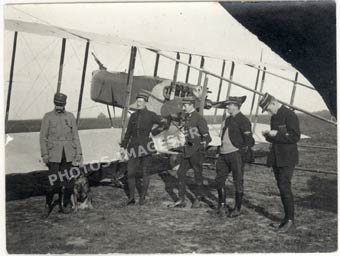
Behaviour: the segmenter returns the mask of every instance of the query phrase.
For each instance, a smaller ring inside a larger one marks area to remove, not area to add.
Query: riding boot
[[[243,193],[241,192],[236,192],[235,195],[235,206],[233,210],[229,215],[229,217],[236,217],[240,215],[241,205],[242,205]]]
[[[134,177],[129,177],[128,181],[129,193],[129,202],[134,202],[135,200],[135,192],[136,182],[136,178]]]
[[[144,204],[147,193],[149,186],[150,180],[150,176],[146,174],[145,176],[144,174],[143,181],[142,192],[141,194],[139,203],[142,205]]]

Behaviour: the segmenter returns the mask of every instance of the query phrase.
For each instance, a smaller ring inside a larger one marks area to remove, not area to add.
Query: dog
[[[73,192],[71,195],[71,202],[73,211],[76,212],[80,209],[93,209],[92,200],[92,195],[88,179],[84,173],[83,172],[76,178],[75,179],[73,188]]]

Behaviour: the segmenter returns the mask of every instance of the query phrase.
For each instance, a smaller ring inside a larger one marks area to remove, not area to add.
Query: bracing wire
[[[73,56],[75,56],[78,61],[79,64],[81,67],[82,63],[77,52],[76,51],[71,40],[68,41],[74,53]]]
[[[47,59],[45,65],[42,67],[36,58],[35,61],[38,65],[40,69],[40,71],[39,73],[33,82],[31,86],[28,91],[28,94],[30,94],[32,93],[34,88],[37,83],[37,82],[41,75],[43,75],[46,81],[48,82],[50,81],[47,78],[45,72],[44,74],[44,70],[47,66],[47,62],[48,64],[49,59]],[[34,55],[34,54],[32,50],[29,46],[27,41],[26,41],[25,37],[22,36],[23,40],[25,44],[25,45],[29,51],[32,55],[33,57]],[[17,112],[19,112],[20,113],[23,106],[25,102],[26,101],[22,101],[20,106],[17,108]],[[50,86],[49,82],[48,84],[46,84]],[[53,49],[54,51],[54,48]]]

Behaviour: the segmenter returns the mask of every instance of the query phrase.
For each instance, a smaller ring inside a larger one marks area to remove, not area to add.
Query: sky
[[[205,69],[220,75],[222,66],[222,58],[227,58],[225,76],[228,77],[232,59],[237,61],[233,80],[254,89],[257,71],[242,63],[258,63],[262,54],[262,63],[270,71],[294,80],[296,70],[282,59],[239,23],[217,3],[125,3],[34,5],[13,5],[4,7],[4,18],[47,24],[145,42],[152,46],[159,48],[188,51],[198,53],[205,53],[215,56],[221,56],[221,59],[206,58]],[[53,95],[56,90],[61,44],[61,38],[41,36],[27,33],[19,33],[18,39],[10,115],[8,119],[38,119],[53,108]],[[61,90],[69,96],[67,109],[75,113],[77,108],[85,48],[85,41],[67,40],[64,69]],[[130,49],[130,45],[105,44],[98,42],[90,42],[90,48],[107,67],[109,71],[126,71],[128,67]],[[99,67],[89,55],[84,93],[82,117],[95,117],[102,112],[107,115],[106,106],[92,101],[90,97],[91,81],[91,73]],[[317,111],[326,109],[324,102],[316,91],[298,87],[294,104],[309,111]],[[293,84],[267,74],[263,89],[284,101],[289,102]],[[152,75],[156,55],[140,47],[137,53],[135,75]],[[5,95],[7,95],[9,71],[12,51],[13,31],[5,31],[4,65]],[[161,57],[159,65],[159,77],[173,78],[174,63]],[[231,96],[247,95],[248,99],[242,108],[244,114],[249,112],[253,94],[234,85],[231,90]],[[209,76],[209,99],[216,100],[219,80]],[[184,82],[186,67],[180,65],[178,80]],[[197,84],[198,72],[192,70],[189,83]],[[224,82],[221,97],[225,98],[228,84]],[[196,56],[191,64],[199,67],[200,57]],[[300,73],[299,81],[311,85]],[[187,60],[189,56],[182,54],[180,59]],[[174,51],[166,53],[175,57]],[[207,115],[214,111],[206,111]],[[117,116],[121,111],[116,111]]]

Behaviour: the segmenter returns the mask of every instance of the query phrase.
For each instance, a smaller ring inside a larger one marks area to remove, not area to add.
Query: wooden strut
[[[78,105],[77,116],[77,120],[76,118],[77,124],[78,126],[79,124],[80,117],[81,111],[82,103],[84,87],[85,83],[86,71],[87,67],[88,57],[90,43],[91,42],[87,41],[85,49],[84,61],[83,66],[81,82],[79,97]]]
[[[233,62],[232,61],[229,77],[230,81],[228,81],[228,88],[227,90],[226,99],[228,99],[230,95],[232,84],[231,80],[232,82],[235,67],[235,63]],[[223,118],[226,114],[226,109],[224,109],[223,116]],[[221,81],[223,81],[222,77],[221,79],[220,77]]]
[[[203,87],[202,98],[200,102],[200,105],[199,112],[202,116],[203,115],[205,103],[205,101],[207,93],[208,80],[208,76],[205,74],[204,82]]]
[[[249,115],[249,119],[251,120],[252,119],[252,115],[254,107],[256,95],[256,93],[253,93],[252,101],[251,103],[251,107]],[[257,69],[257,73],[255,83],[254,89],[257,91],[258,84],[260,73],[262,71],[258,70]]]
[[[187,69],[185,81],[185,83],[188,83],[190,74],[190,66],[188,66]],[[192,56],[190,53],[189,57],[188,64],[191,64],[192,60]]]
[[[255,133],[256,126],[257,124],[259,108],[259,105],[257,104],[255,114],[253,128],[253,133]],[[260,90],[261,94],[263,91],[265,79],[266,71],[266,67],[264,67],[261,80]],[[258,97],[257,102],[261,101],[260,100],[260,97],[262,96],[258,95]]]
[[[291,105],[295,104],[294,103],[295,96],[297,87],[298,77],[299,73],[297,72],[296,72],[294,81],[293,86],[291,97],[290,102]]]
[[[16,30],[14,34],[13,46],[11,64],[9,80],[9,84],[7,96],[6,112],[5,119],[5,131],[8,126],[8,122],[10,106],[11,96],[13,80],[15,63],[16,50],[17,44],[17,39],[18,33]]]
[[[205,60],[205,59],[202,55],[200,65],[200,71],[199,73],[197,85],[200,86],[201,84],[202,76],[204,72],[203,71]]]
[[[63,73],[64,60],[66,44],[66,38],[63,38],[62,41],[61,55],[60,59],[59,70],[58,78],[57,89],[57,93],[59,93],[61,88],[62,77]]]
[[[291,79],[285,77],[274,73],[269,71],[265,71],[268,72],[266,73],[275,77],[277,77],[287,81],[292,82],[294,83],[295,81]],[[297,85],[300,85],[311,90],[317,91],[316,90],[316,89],[310,86],[300,82],[296,82]],[[263,69],[259,67],[259,68],[255,66],[247,64],[246,65],[246,66],[250,66],[249,67],[263,71]]]
[[[312,169],[300,167],[296,167],[293,169],[297,170],[309,172],[316,173],[328,174],[333,175],[337,175],[337,172],[330,172],[324,171],[317,169]],[[268,167],[269,168],[266,164],[262,163],[257,163],[253,162],[255,163],[250,163],[251,165],[264,166]]]
[[[113,125],[114,127],[112,118],[111,114],[108,103],[106,106],[107,106],[107,109],[110,121],[111,127],[112,129]]]
[[[324,146],[312,145],[298,144],[299,147],[303,147],[307,148],[316,149],[333,150],[337,150],[337,147],[330,147]]]
[[[220,76],[214,73],[209,71],[184,62],[179,60],[178,62],[186,66],[190,66],[192,68],[201,72],[203,72],[213,77],[215,77],[221,79],[239,87],[249,91],[254,92],[262,96],[265,94],[257,91],[239,83],[226,78]],[[291,105],[280,100],[277,101],[280,102],[280,103],[301,112],[320,120],[331,124],[336,126],[338,124],[337,123],[312,113],[304,110],[296,106]],[[162,56],[171,60],[175,61],[177,60],[172,57],[162,53],[158,53]],[[147,49],[150,51],[155,52],[153,49]]]
[[[219,102],[220,98],[221,90],[223,82],[223,81],[224,80],[220,79],[218,92],[217,96],[217,100],[215,101]],[[226,61],[224,59],[223,61],[221,75],[223,78],[224,74]],[[214,121],[216,122],[217,108],[215,108],[214,117]]]
[[[127,115],[128,113],[131,96],[131,92],[132,88],[134,71],[135,67],[136,55],[137,51],[137,47],[133,46],[131,48],[131,52],[130,57],[128,74],[127,85],[127,93],[126,100],[122,115],[122,126],[121,141],[123,140],[127,126]]]
[[[179,66],[180,57],[180,53],[177,52],[176,59],[175,67],[174,69],[173,80],[171,84],[170,97],[170,99],[173,99],[175,95],[177,79]]]
[[[154,69],[154,75],[152,76],[157,77],[158,73],[159,60],[160,56],[159,54],[156,54],[156,57]]]

